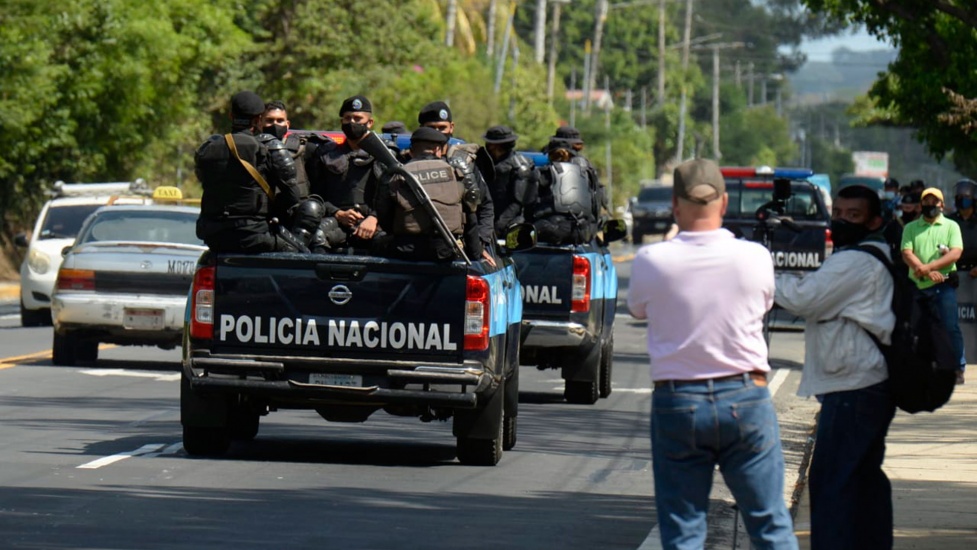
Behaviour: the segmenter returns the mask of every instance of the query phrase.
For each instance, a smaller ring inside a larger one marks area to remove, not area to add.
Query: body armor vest
[[[458,235],[463,234],[464,224],[462,201],[465,189],[462,183],[457,180],[454,169],[445,161],[437,159],[411,161],[403,167],[415,176],[430,198],[432,203],[452,233]],[[398,180],[394,189],[397,205],[394,217],[393,233],[417,235],[424,234],[434,234],[434,223],[424,211],[419,200],[410,189],[406,181]]]

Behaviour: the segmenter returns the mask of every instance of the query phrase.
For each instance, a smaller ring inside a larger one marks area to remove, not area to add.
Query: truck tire
[[[504,403],[507,383],[498,388],[483,408],[475,411],[460,411],[456,413],[454,429],[457,437],[456,453],[459,462],[466,465],[493,466],[498,463],[503,452],[504,426]],[[471,437],[471,433],[476,425],[484,428],[491,427],[492,437]],[[482,422],[494,422],[495,426],[487,426]]]
[[[51,312],[49,308],[42,308],[38,310],[31,310],[26,308],[21,298],[20,307],[21,327],[31,327],[50,326],[52,323],[51,316]]]
[[[54,331],[52,347],[52,364],[59,366],[74,366],[77,362],[77,339],[69,333],[61,334]]]
[[[256,437],[259,431],[260,423],[260,414],[246,403],[239,402],[230,407],[228,420],[230,439],[234,441],[251,441]]]
[[[612,376],[613,358],[614,338],[612,334],[605,345],[602,351],[600,372],[599,381],[599,397],[606,398],[612,393]]]
[[[230,446],[231,440],[228,428],[212,427],[204,427],[183,425],[183,446],[185,451],[192,456],[219,456],[224,454]]]
[[[574,380],[570,376],[566,376],[564,396],[568,403],[577,404],[595,404],[599,397],[599,384],[602,365],[602,345],[594,345],[585,357],[577,372],[586,373],[582,376],[573,375],[577,378],[590,378],[590,381]]]
[[[640,246],[643,242],[644,234],[640,231],[633,230],[632,235],[632,244],[636,246]]]
[[[508,451],[514,448],[517,440],[517,426],[519,382],[519,368],[517,364],[505,388],[505,400],[503,412],[503,436],[502,447],[503,451]]]
[[[93,363],[97,361],[99,342],[96,340],[92,340],[78,339],[76,346],[76,357],[78,361],[85,362],[89,362]]]

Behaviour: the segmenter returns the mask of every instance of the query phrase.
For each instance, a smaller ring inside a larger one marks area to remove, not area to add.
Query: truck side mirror
[[[605,222],[602,227],[603,237],[604,242],[608,243],[620,240],[626,237],[627,233],[627,226],[625,220],[616,219],[612,219]]]
[[[72,245],[71,245],[64,247],[61,251],[61,253],[62,257],[67,256],[67,254],[71,252],[72,248]]]
[[[14,244],[19,247],[28,248],[29,244],[25,233],[18,233],[14,238]]]
[[[504,250],[508,253],[529,249],[535,247],[537,242],[537,238],[535,226],[530,223],[515,224],[509,227],[506,232]]]

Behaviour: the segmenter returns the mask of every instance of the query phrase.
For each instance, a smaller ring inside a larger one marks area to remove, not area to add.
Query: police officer
[[[342,144],[327,142],[318,146],[306,165],[306,170],[309,176],[311,192],[322,197],[325,203],[325,216],[335,218],[348,235],[347,244],[365,246],[377,233],[378,223],[374,208],[377,186],[382,170],[372,157],[358,147],[360,141],[373,126],[372,105],[366,96],[356,95],[343,100],[339,113],[341,127],[346,139]]]
[[[290,122],[285,104],[281,99],[265,103],[265,111],[262,118],[261,131],[273,136],[284,143],[285,147],[291,155],[296,167],[296,176],[301,194],[304,198],[310,194],[308,177],[305,168],[305,154],[307,150],[308,136],[296,134],[287,135],[290,129]]]
[[[963,251],[960,259],[956,262],[958,270],[969,273],[972,278],[977,278],[977,209],[975,209],[975,198],[977,198],[977,183],[970,179],[961,179],[955,185],[955,193],[954,202],[956,211],[947,217],[957,222],[960,227],[963,241]]]
[[[597,171],[590,161],[582,154],[585,144],[578,129],[571,126],[560,126],[550,140],[568,144],[571,157],[570,162],[577,164],[584,170],[591,182],[592,188],[595,192],[597,200],[596,207],[602,210],[596,215],[599,221],[610,217],[605,188],[601,182]]]
[[[494,229],[495,223],[494,205],[486,182],[494,180],[494,164],[485,149],[477,144],[468,143],[449,145],[443,158],[455,168],[456,174],[463,183],[469,196],[477,196],[477,208],[470,215],[474,217],[482,247],[482,257],[493,266],[497,265],[492,254],[496,237]],[[450,107],[442,101],[436,101],[426,105],[419,111],[418,122],[421,126],[435,129],[444,134],[450,139],[454,132],[454,123]]]
[[[455,258],[454,247],[437,232],[434,222],[420,204],[420,199],[416,196],[402,176],[394,174],[382,184],[377,210],[381,225],[388,232],[390,242],[385,251],[386,255],[403,259],[436,260],[450,260]],[[411,133],[410,159],[405,168],[417,178],[455,239],[460,239],[469,234],[464,242],[478,246],[477,225],[466,222],[464,201],[465,191],[464,184],[458,179],[454,168],[442,159],[448,139],[446,135],[432,128],[422,127]],[[469,257],[477,257],[483,251],[466,246]]]
[[[212,136],[198,148],[195,154],[195,173],[203,188],[200,217],[197,222],[197,234],[212,250],[220,252],[262,252],[292,250],[297,249],[278,233],[270,230],[269,219],[273,211],[287,212],[298,205],[301,198],[296,179],[295,167],[290,155],[283,153],[283,144],[272,136],[254,136],[265,110],[264,103],[258,95],[249,90],[234,95],[231,100],[232,133]]]
[[[883,234],[886,241],[889,245],[891,257],[894,264],[899,265],[904,265],[904,261],[902,257],[901,246],[903,229],[905,225],[919,217],[921,212],[920,195],[917,193],[909,193],[907,189],[907,193],[898,200],[897,214],[895,218],[888,221],[884,227]]]
[[[536,190],[536,181],[533,163],[514,150],[518,136],[508,126],[492,126],[483,136],[489,154],[495,162],[495,178],[489,185],[495,216],[495,229],[497,235],[504,235],[508,227],[515,223],[525,222],[525,208],[535,200]]]

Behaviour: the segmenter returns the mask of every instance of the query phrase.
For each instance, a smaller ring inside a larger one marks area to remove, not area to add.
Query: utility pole
[[[605,104],[605,127],[607,138],[605,146],[606,164],[606,179],[607,199],[608,205],[613,205],[612,199],[613,187],[612,153],[611,117],[611,105],[609,83],[609,77],[605,74],[604,82],[604,86],[608,96],[608,100]]]
[[[609,4],[608,0],[598,0],[596,8],[595,27],[593,43],[593,51],[591,57],[590,67],[588,81],[588,85],[591,90],[595,87],[597,74],[599,66],[599,58],[601,46],[603,30],[606,21],[609,8]],[[589,111],[589,100],[585,105]]]
[[[687,0],[683,41],[682,62],[682,85],[680,101],[680,109],[679,124],[676,148],[676,154],[675,158],[676,162],[680,162],[684,156],[684,143],[686,127],[687,89],[685,81],[687,76],[690,48],[693,0]]]
[[[741,89],[742,84],[741,77],[741,65],[739,60],[736,60],[735,65],[735,83],[738,89]]]
[[[516,7],[516,3],[514,1],[511,6],[509,15],[505,29],[502,44],[502,49],[497,66],[496,77],[494,87],[494,92],[497,96],[500,91],[505,62],[508,52],[508,48],[510,40],[510,35]]]
[[[714,158],[717,162],[721,159],[720,144],[720,120],[719,107],[720,77],[719,54],[719,49],[718,45],[713,45],[712,49],[713,59],[713,95],[712,99],[713,153]]]
[[[554,7],[551,28],[551,32],[547,81],[547,96],[550,104],[552,105],[554,93],[555,77],[555,67],[559,49],[558,43],[559,39],[560,22],[562,13],[562,6],[567,0],[555,0],[552,2]]]
[[[641,128],[645,130],[647,123],[647,86],[643,86],[641,90],[641,111],[640,120]]]
[[[752,107],[754,104],[754,64],[752,61],[748,63],[748,75],[749,79],[748,84],[748,106]]]
[[[767,80],[770,75],[763,74],[761,81],[761,92],[760,90],[761,96],[760,105],[766,105],[767,101]]]
[[[453,46],[454,37],[456,20],[457,0],[448,0],[446,17],[447,17],[446,44],[449,48]]]
[[[583,107],[585,111],[589,111],[590,104],[591,84],[591,63],[592,59],[591,52],[591,42],[588,38],[585,42],[584,69],[583,96]]]
[[[570,126],[575,126],[575,120],[577,101],[571,94],[571,99]],[[571,90],[574,94],[576,92],[577,80],[577,71],[576,67],[573,67],[571,75]]]
[[[494,54],[494,47],[496,15],[497,0],[490,0],[488,11],[487,34],[487,57],[491,60]]]
[[[665,103],[665,52],[666,48],[665,41],[666,30],[665,26],[666,4],[666,0],[659,0],[658,43],[658,64],[657,87],[657,103],[661,108]]]
[[[536,0],[535,28],[535,59],[536,63],[540,64],[544,63],[545,49],[545,36],[546,18],[547,0]]]

